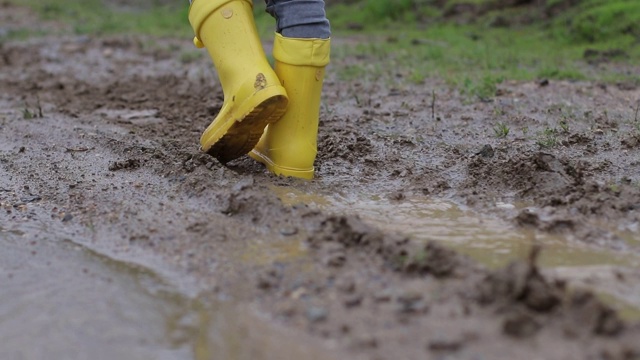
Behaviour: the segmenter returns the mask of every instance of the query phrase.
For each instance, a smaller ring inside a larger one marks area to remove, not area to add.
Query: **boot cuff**
[[[200,29],[208,17],[214,12],[226,4],[235,1],[243,1],[249,4],[252,9],[253,5],[252,0],[193,0],[190,5],[188,17],[196,37],[194,40],[200,41],[199,39]]]
[[[301,66],[307,66],[324,67],[329,63],[330,57],[330,39],[313,39],[291,38],[287,38],[276,32],[274,43],[273,55],[276,60],[287,64]]]

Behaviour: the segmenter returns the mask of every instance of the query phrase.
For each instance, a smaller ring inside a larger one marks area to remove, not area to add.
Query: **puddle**
[[[533,243],[537,242],[543,246],[540,264],[544,267],[606,265],[614,265],[640,268],[640,256],[609,251],[568,240],[562,237],[529,230],[517,229],[504,221],[465,210],[450,202],[425,198],[417,199],[406,199],[396,203],[380,197],[359,198],[333,197],[305,194],[291,188],[273,187],[273,191],[287,204],[303,203],[326,211],[345,214],[356,213],[365,221],[383,230],[399,232],[419,240],[436,240],[472,257],[487,266],[494,268],[503,266],[516,259],[523,259],[527,257]]]
[[[276,262],[290,262],[298,260],[305,260],[308,250],[301,236],[296,236],[284,241],[267,241],[269,242],[257,241],[251,242],[248,246],[242,249],[240,253],[239,259],[246,264],[259,265],[267,265]]]
[[[602,274],[602,266],[614,269],[640,269],[640,256],[599,248],[567,239],[561,236],[552,235],[530,230],[518,229],[504,221],[463,209],[451,202],[426,198],[405,199],[397,202],[375,196],[346,197],[337,195],[327,196],[308,194],[292,188],[275,186],[271,189],[287,204],[303,203],[328,212],[350,214],[356,213],[365,221],[383,230],[399,232],[418,240],[435,240],[473,258],[483,264],[491,268],[501,267],[516,259],[526,259],[534,242],[543,246],[539,263],[544,269],[571,281],[582,282],[584,286],[590,286],[589,281],[584,281],[584,276]],[[612,299],[617,299],[616,307],[623,309],[631,317],[640,319],[640,296],[623,296],[605,286],[594,289],[598,292],[601,288]],[[634,242],[639,240],[637,235],[623,234],[627,238]],[[615,272],[608,272],[609,279],[616,276]]]
[[[175,359],[188,358],[192,346],[168,341],[177,330],[171,326],[170,318],[177,316],[188,300],[165,292],[161,287],[162,283],[152,273],[102,258],[82,248],[69,243],[57,243],[44,240],[33,241],[21,230],[0,231],[0,289],[0,353],[0,359],[42,359],[46,358],[89,359],[140,358]]]
[[[325,351],[315,351],[313,346],[302,339],[283,349],[281,344],[297,336],[278,329],[267,319],[261,319],[258,312],[239,305],[196,297],[191,298],[179,292],[161,276],[145,267],[115,260],[67,240],[31,239],[29,230],[0,229],[0,359],[92,359],[96,360],[131,359],[259,360],[264,359],[291,359],[308,358],[321,360],[338,358]]]

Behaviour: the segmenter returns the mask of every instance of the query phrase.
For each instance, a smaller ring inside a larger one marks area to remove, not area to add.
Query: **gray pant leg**
[[[285,37],[294,38],[315,38],[326,39],[331,36],[330,25],[325,12],[325,5],[323,0],[266,0],[267,6],[266,11],[276,19],[277,25],[277,32]]]
[[[326,17],[324,0],[265,0],[267,4],[266,11],[276,19],[277,25],[277,32],[286,37],[293,38],[315,38],[326,39],[331,36],[330,27],[330,23]],[[194,0],[189,0],[190,3]]]

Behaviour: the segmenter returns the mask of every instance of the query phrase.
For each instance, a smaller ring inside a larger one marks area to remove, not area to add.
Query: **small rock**
[[[397,305],[396,311],[400,314],[422,314],[428,312],[429,308],[426,302],[422,300],[409,303],[401,303]]]
[[[25,211],[27,208],[26,204],[25,204],[21,202],[13,204],[13,208],[14,208],[19,211]]]
[[[339,267],[343,266],[346,260],[346,257],[344,253],[340,252],[339,253],[335,253],[327,254],[323,259],[323,263],[328,266],[333,267]]]
[[[307,296],[308,293],[306,288],[304,287],[298,287],[290,294],[290,298],[296,300]]]
[[[351,277],[341,277],[336,283],[336,287],[340,292],[345,293],[352,293],[356,290],[356,285],[354,279]]]
[[[437,339],[432,339],[428,341],[427,348],[432,351],[441,352],[454,352],[459,350],[463,345],[461,340],[456,338],[451,339],[443,338]]]
[[[530,316],[523,314],[514,314],[506,318],[503,324],[503,331],[506,335],[511,336],[517,338],[526,338],[531,336],[535,334],[539,330],[541,326],[535,319]]]
[[[495,152],[492,146],[488,144],[486,144],[477,152],[475,154],[476,156],[480,156],[486,158],[491,158],[494,156]]]
[[[183,163],[183,168],[185,172],[190,173],[196,170],[196,166],[195,162],[191,159]]]
[[[354,339],[353,344],[354,342],[355,347],[362,348],[376,348],[378,345],[378,341],[376,337],[374,335],[370,334],[364,334],[359,336],[358,336]]]
[[[20,199],[23,203],[27,203],[36,202],[41,200],[41,197],[37,195],[31,195],[29,196],[21,197]]]
[[[374,301],[379,303],[384,302],[388,302],[392,299],[393,295],[393,292],[389,289],[384,289],[374,293],[373,297]]]
[[[422,294],[418,292],[412,291],[407,291],[397,296],[396,302],[397,300],[397,312],[402,314],[413,313],[423,313],[428,310],[428,306],[424,300]]]
[[[393,201],[401,201],[405,199],[406,198],[405,194],[401,191],[397,191],[388,195],[388,198]]]
[[[281,229],[280,230],[280,234],[284,236],[292,236],[297,234],[298,233],[298,229],[295,227],[286,227]]]
[[[279,270],[275,269],[270,269],[262,273],[258,277],[257,282],[257,286],[259,289],[266,290],[277,287],[280,281],[281,276]]]
[[[290,317],[294,316],[297,312],[297,308],[294,302],[290,302],[289,301],[285,302],[279,303],[276,306],[276,313],[282,316],[286,317]]]
[[[347,296],[344,301],[343,303],[345,307],[349,308],[359,306],[362,302],[362,296],[358,294],[352,294],[348,296]]]
[[[140,167],[140,161],[136,159],[126,159],[128,160],[111,162],[109,165],[108,170],[111,171],[116,171],[126,169],[135,169]]]
[[[313,306],[312,306],[307,309],[306,314],[307,319],[312,323],[316,323],[321,322],[326,320],[328,316],[328,311],[324,308]]]
[[[244,178],[239,181],[233,186],[233,190],[235,193],[239,193],[244,191],[250,188],[254,185],[254,178],[252,177],[246,177],[248,178]]]
[[[400,293],[397,297],[397,301],[403,303],[408,303],[417,301],[422,300],[423,296],[420,292],[411,290],[410,290]]]
[[[634,134],[624,138],[621,142],[621,144],[627,149],[632,149],[636,147],[640,144],[640,136]]]
[[[496,205],[496,207],[500,209],[511,210],[516,209],[516,206],[512,204],[508,203],[501,202],[497,202]]]
[[[325,254],[322,258],[323,263],[328,266],[335,267],[339,267],[343,266],[346,261],[346,256],[344,247],[345,246],[339,243],[332,242],[324,244],[323,249]]]
[[[68,213],[67,213],[63,216],[62,221],[63,222],[67,222],[73,219],[73,215],[72,215]]]

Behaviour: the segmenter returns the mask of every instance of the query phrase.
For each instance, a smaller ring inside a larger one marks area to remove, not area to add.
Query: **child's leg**
[[[325,10],[325,5],[323,0],[266,0],[267,4],[267,12],[273,16],[277,22],[277,32],[285,37],[292,38],[309,38],[328,39],[331,35],[329,22],[326,17]]]

